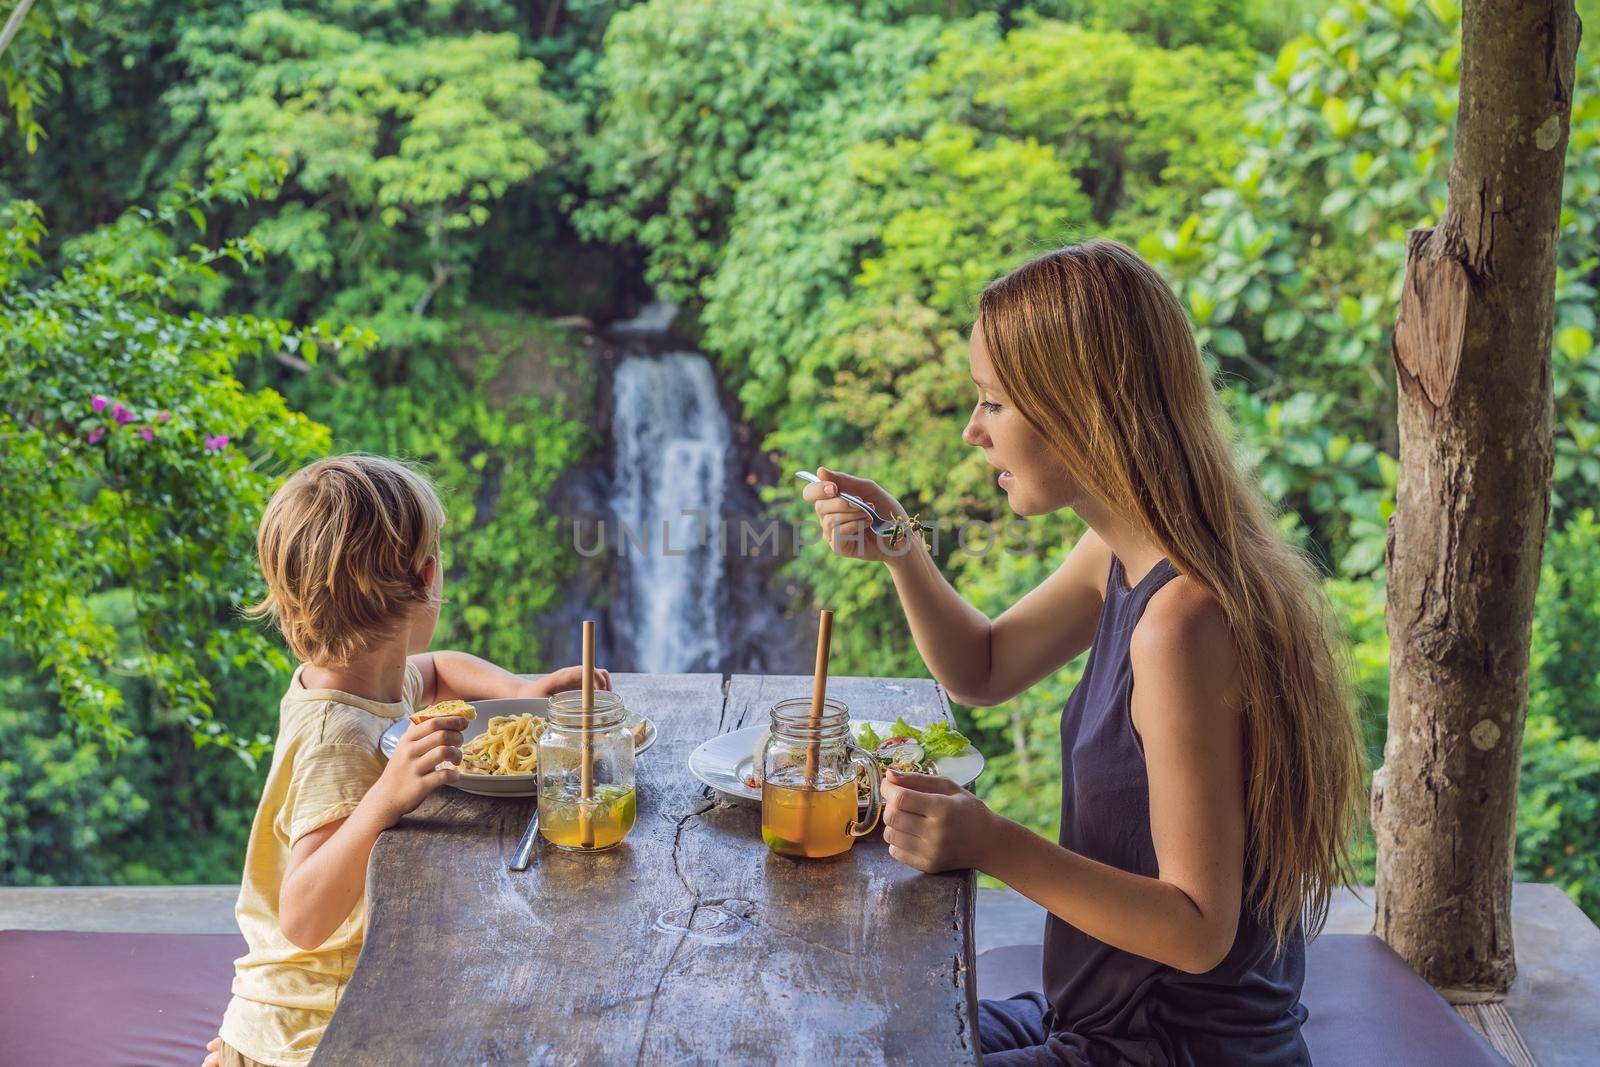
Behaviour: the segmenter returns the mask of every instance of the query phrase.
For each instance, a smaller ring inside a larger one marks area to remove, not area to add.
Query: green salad
[[[924,728],[913,727],[901,717],[892,726],[887,737],[881,736],[871,724],[862,722],[855,743],[872,754],[885,769],[932,774],[938,774],[937,763],[939,759],[958,755],[970,745],[969,739],[946,722],[941,721]]]

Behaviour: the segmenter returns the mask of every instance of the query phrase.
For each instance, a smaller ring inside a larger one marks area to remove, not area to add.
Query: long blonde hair
[[[1093,240],[1038,257],[989,285],[981,295],[977,323],[1002,388],[1030,424],[1044,436],[1085,491],[1141,524],[1178,570],[1211,592],[1225,613],[1240,658],[1247,781],[1246,895],[1279,949],[1298,921],[1310,936],[1322,928],[1334,888],[1353,879],[1349,853],[1364,811],[1364,757],[1336,634],[1312,562],[1280,535],[1267,502],[1237,465],[1191,328],[1175,295],[1157,272],[1129,248],[1108,240]]]

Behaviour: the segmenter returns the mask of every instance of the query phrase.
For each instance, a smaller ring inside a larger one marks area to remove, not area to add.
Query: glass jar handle
[[[769,732],[758,747],[754,762],[754,775],[757,781],[759,789],[765,794],[767,756],[774,739],[773,734]]]
[[[846,744],[851,762],[867,767],[870,784],[869,812],[872,818],[864,824],[859,818],[850,824],[849,831],[853,838],[865,837],[875,829],[882,815],[882,801],[880,789],[880,771],[877,759],[854,744]]]

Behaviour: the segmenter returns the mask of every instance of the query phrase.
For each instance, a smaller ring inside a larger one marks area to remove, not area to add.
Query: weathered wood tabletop
[[[775,700],[810,694],[810,677],[613,674],[626,705],[656,721],[659,739],[638,761],[639,821],[625,843],[606,853],[573,856],[541,842],[529,871],[511,873],[506,865],[532,812],[531,799],[492,799],[445,788],[378,840],[368,874],[369,928],[358,966],[315,1058],[315,1065],[659,1063],[954,1064],[976,1061],[972,933],[974,882],[971,872],[924,876],[891,859],[877,831],[837,861],[797,861],[771,854],[759,838],[759,806],[714,794],[689,775],[687,759],[710,736],[765,722]],[[931,722],[950,715],[944,692],[931,680],[830,678],[828,695],[844,700],[854,717]]]

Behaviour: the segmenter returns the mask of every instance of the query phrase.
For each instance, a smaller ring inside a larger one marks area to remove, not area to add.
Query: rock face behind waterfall
[[[673,308],[652,303],[638,317],[608,330],[614,345],[601,370],[610,381],[594,419],[603,444],[593,458],[564,475],[550,501],[581,559],[580,573],[566,586],[561,607],[549,615],[543,636],[544,655],[552,664],[576,661],[578,621],[588,616],[601,619],[601,656],[607,666],[617,670],[803,673],[810,667],[808,622],[789,615],[795,592],[774,578],[793,541],[786,527],[754,553],[741,553],[740,523],[759,529],[767,523],[754,485],[782,476],[755,447],[753,431],[737,423],[736,409],[723,394],[710,361],[669,336]]]

